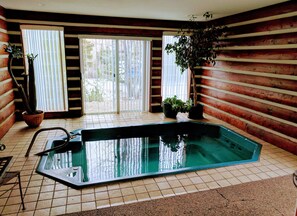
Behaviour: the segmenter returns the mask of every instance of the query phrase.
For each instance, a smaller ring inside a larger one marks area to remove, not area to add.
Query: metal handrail
[[[297,187],[297,169],[293,174],[293,182],[296,187]],[[296,210],[297,210],[297,209],[296,208]]]
[[[71,134],[64,128],[60,127],[53,127],[49,128],[43,128],[39,130],[36,132],[35,133],[32,139],[25,155],[25,157],[28,157],[32,147],[38,134],[44,131],[53,130],[61,130],[65,132],[67,136],[67,137],[64,143],[58,146],[52,148],[35,154],[35,155],[40,156],[44,155],[44,154],[49,152],[55,150],[65,147],[66,147],[69,142],[71,138]]]

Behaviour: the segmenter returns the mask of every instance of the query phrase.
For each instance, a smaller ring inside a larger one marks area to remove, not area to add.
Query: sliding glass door
[[[147,111],[148,96],[147,95],[147,77],[149,69],[149,65],[147,59],[149,57],[148,53],[149,41],[145,40],[137,40],[101,38],[80,38],[80,44],[83,73],[83,80],[84,114],[98,113],[117,113],[125,111]]]

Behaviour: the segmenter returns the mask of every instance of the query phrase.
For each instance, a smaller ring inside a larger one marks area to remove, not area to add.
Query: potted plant
[[[163,112],[165,116],[165,117],[172,118],[176,118],[177,113],[181,111],[182,110],[184,106],[184,102],[180,99],[179,100],[175,94],[173,97],[168,97],[164,100],[163,100],[162,104]]]
[[[180,67],[181,73],[187,69],[191,70],[191,78],[193,86],[193,103],[194,107],[189,111],[189,117],[196,118],[203,118],[202,113],[203,108],[202,105],[197,103],[197,92],[195,76],[195,67],[202,66],[206,63],[210,63],[215,64],[215,59],[216,59],[218,50],[221,46],[219,42],[220,37],[224,36],[226,30],[226,26],[221,26],[209,25],[208,22],[202,24],[196,21],[196,17],[192,16],[186,28],[182,28],[178,33],[179,34],[175,36],[178,40],[172,44],[167,44],[165,49],[168,54],[174,52],[175,54],[175,63]],[[212,13],[207,12],[203,15],[207,20],[212,17]]]
[[[168,97],[162,102],[162,106],[163,110],[165,116],[169,118],[176,118],[177,113],[180,112],[188,112],[191,110],[192,106],[192,99],[189,99],[185,102],[180,99],[179,100],[175,94],[173,97]]]
[[[17,88],[19,93],[22,100],[25,111],[22,114],[24,120],[30,128],[31,127],[38,127],[41,123],[44,117],[44,112],[36,109],[36,91],[35,84],[34,65],[34,61],[37,56],[38,55],[28,54],[27,55],[29,69],[28,72],[28,87],[25,91],[24,88],[21,84],[19,84],[14,75],[12,71],[12,62],[14,58],[18,59],[22,57],[23,53],[21,49],[16,47],[16,45],[13,45],[9,43],[4,49],[5,49],[5,51],[9,53],[9,58],[8,71],[12,79],[14,84]]]

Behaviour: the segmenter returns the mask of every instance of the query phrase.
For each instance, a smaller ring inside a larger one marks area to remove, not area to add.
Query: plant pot
[[[40,111],[37,111],[41,113],[33,114],[28,114],[25,110],[22,114],[22,116],[24,120],[29,127],[35,128],[39,126],[42,122],[44,118],[44,112],[39,110]]]
[[[191,107],[190,112],[189,110],[188,118],[193,119],[203,119],[203,105],[199,104],[198,104],[195,106]]]
[[[163,112],[165,116],[165,117],[170,118],[176,118],[178,112],[173,110],[172,111],[172,106],[169,104],[163,104]]]

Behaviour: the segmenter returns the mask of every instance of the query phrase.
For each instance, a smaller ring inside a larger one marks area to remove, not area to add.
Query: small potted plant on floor
[[[206,63],[210,63],[215,64],[215,60],[219,49],[222,46],[219,42],[220,38],[225,34],[226,30],[226,26],[218,26],[211,24],[207,24],[210,22],[202,23],[195,20],[197,19],[193,16],[188,23],[186,27],[181,29],[176,36],[175,36],[178,40],[172,44],[168,44],[165,48],[167,53],[175,53],[175,63],[179,66],[182,73],[187,69],[189,69],[191,73],[191,77],[193,89],[193,107],[189,112],[189,117],[195,119],[203,118],[202,111],[203,113],[203,106],[197,102],[197,93],[195,73],[195,68],[203,66]],[[203,15],[207,20],[212,18],[212,13],[207,12]]]
[[[165,116],[165,117],[170,118],[176,118],[177,113],[181,111],[182,110],[184,106],[184,102],[180,99],[178,99],[176,95],[172,97],[167,97],[162,103],[163,112]]]
[[[19,84],[14,75],[12,71],[12,62],[14,58],[19,58],[23,57],[23,53],[21,49],[9,43],[5,48],[4,48],[7,53],[9,53],[9,58],[8,71],[11,77],[14,84],[17,88],[20,96],[22,100],[25,111],[22,114],[24,120],[30,128],[31,127],[38,127],[41,123],[43,120],[44,116],[44,112],[36,109],[37,102],[36,101],[35,75],[34,72],[34,61],[37,56],[38,55],[28,54],[27,55],[29,69],[28,72],[28,80],[27,78],[28,85],[28,89],[24,90],[23,85]]]
[[[190,112],[193,106],[192,103],[193,105],[192,99],[189,99],[185,102],[180,99],[178,99],[176,95],[172,97],[167,97],[162,103],[163,112],[165,116],[165,117],[172,118],[176,118],[177,113],[180,112],[187,113],[185,112]]]

